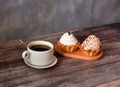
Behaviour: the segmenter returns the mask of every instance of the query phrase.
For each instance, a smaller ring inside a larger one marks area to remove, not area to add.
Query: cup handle
[[[28,51],[24,51],[22,54],[22,58],[25,59],[27,55]]]

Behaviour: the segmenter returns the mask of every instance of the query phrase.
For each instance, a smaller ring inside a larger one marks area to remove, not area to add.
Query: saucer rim
[[[30,63],[27,59],[24,59],[25,64],[33,68],[40,69],[50,68],[50,67],[54,66],[57,62],[58,60],[56,56],[52,56],[54,57],[53,61],[49,64],[45,65],[34,65]]]

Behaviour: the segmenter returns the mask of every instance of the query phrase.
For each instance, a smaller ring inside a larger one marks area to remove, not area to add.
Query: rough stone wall
[[[0,0],[0,41],[2,41],[14,39],[25,38],[40,35],[47,34],[64,31],[68,31],[73,29],[77,29],[99,25],[107,24],[111,23],[120,22],[120,0]]]

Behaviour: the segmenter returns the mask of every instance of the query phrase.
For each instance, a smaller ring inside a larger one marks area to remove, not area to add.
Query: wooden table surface
[[[55,45],[58,40],[63,33],[52,34],[48,35],[41,36],[28,38],[26,39],[13,40],[4,42],[0,42],[0,87],[120,87],[120,24],[118,23],[114,23],[116,24],[111,24],[95,27],[84,29],[74,29],[73,34],[82,42],[88,35],[93,34],[94,34],[100,38],[103,45],[103,49],[104,55],[100,60],[94,61],[88,61],[69,58],[68,58],[61,56],[56,53],[55,52],[55,56],[59,59],[56,65],[50,68],[46,69],[35,69],[30,67],[25,64],[23,59],[22,59],[21,55],[24,50],[26,50],[26,44],[27,44],[32,41],[37,40],[44,40],[52,42]]]

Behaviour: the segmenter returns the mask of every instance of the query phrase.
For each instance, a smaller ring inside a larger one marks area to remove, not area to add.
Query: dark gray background
[[[107,24],[111,23],[120,22],[120,0],[0,0],[0,41],[2,41],[14,39],[25,38],[39,35],[55,33],[55,32],[68,31],[73,29],[77,29],[94,26],[99,25]]]

